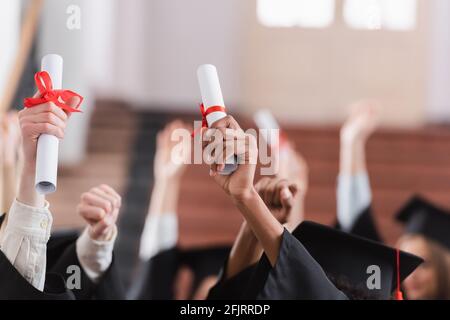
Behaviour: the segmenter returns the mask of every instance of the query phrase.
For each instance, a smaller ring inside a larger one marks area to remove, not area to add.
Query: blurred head
[[[218,280],[218,276],[214,275],[211,275],[201,278],[197,284],[195,282],[195,273],[190,267],[186,266],[182,266],[178,271],[175,281],[174,285],[175,285],[174,289],[175,299],[178,300],[185,300],[189,299],[196,300],[206,300],[208,296],[210,289],[216,284]]]
[[[418,267],[409,277],[405,279],[403,283],[404,289],[408,299],[413,300],[446,299],[450,299],[450,252],[440,245],[422,236],[409,234],[402,237],[399,241],[399,249],[413,254],[422,258],[426,261]]]

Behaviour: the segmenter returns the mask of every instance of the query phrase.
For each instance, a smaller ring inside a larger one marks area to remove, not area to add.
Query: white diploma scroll
[[[216,67],[210,64],[206,64],[200,66],[197,71],[198,80],[200,88],[202,99],[203,104],[206,111],[209,107],[216,106],[220,106],[225,107]],[[226,160],[224,170],[219,173],[222,175],[229,175],[234,172],[237,168],[237,160],[234,156],[234,158]],[[205,116],[209,127],[215,122],[225,117],[227,113],[223,112],[217,111]]]
[[[36,166],[35,187],[37,192],[41,194],[49,194],[55,192],[57,187],[58,152],[59,143],[59,139],[53,135],[42,134],[38,139],[36,159]],[[54,90],[62,89],[63,63],[63,59],[60,55],[53,54],[45,55],[41,62],[41,70],[49,73]]]

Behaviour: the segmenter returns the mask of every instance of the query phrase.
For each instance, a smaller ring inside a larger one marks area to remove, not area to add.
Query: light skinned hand
[[[68,119],[70,115],[54,104],[54,103],[50,102],[30,108],[25,108],[19,112],[19,120],[22,136],[22,143],[25,165],[34,165],[36,160],[36,153],[38,137],[42,134],[47,134],[55,136],[60,139],[63,139]],[[68,104],[74,107],[78,104],[79,98],[74,96]]]
[[[179,179],[185,171],[191,155],[191,141],[183,138],[181,141],[177,141],[172,135],[175,130],[184,130],[187,132],[191,132],[192,128],[187,124],[179,120],[175,120],[166,125],[164,129],[159,132],[157,136],[157,145],[154,163],[154,174],[157,179],[161,180],[172,179]]]
[[[78,214],[89,224],[89,235],[93,240],[104,241],[110,240],[115,228],[122,201],[120,195],[111,187],[105,184],[103,184],[89,190],[81,195],[81,199],[77,209]]]

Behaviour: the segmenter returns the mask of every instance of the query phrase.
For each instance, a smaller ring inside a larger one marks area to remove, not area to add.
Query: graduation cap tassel
[[[395,300],[404,300],[403,298],[403,294],[401,290],[400,270],[400,251],[397,247],[396,252],[396,263],[397,281],[397,286],[395,294]]]

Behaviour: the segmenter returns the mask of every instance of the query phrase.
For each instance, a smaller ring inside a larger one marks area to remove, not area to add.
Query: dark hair
[[[331,274],[327,273],[328,279],[334,284],[336,288],[343,292],[350,300],[380,300],[375,296],[367,292],[367,291],[360,287],[351,284],[349,280],[345,276],[340,276],[336,277]]]

